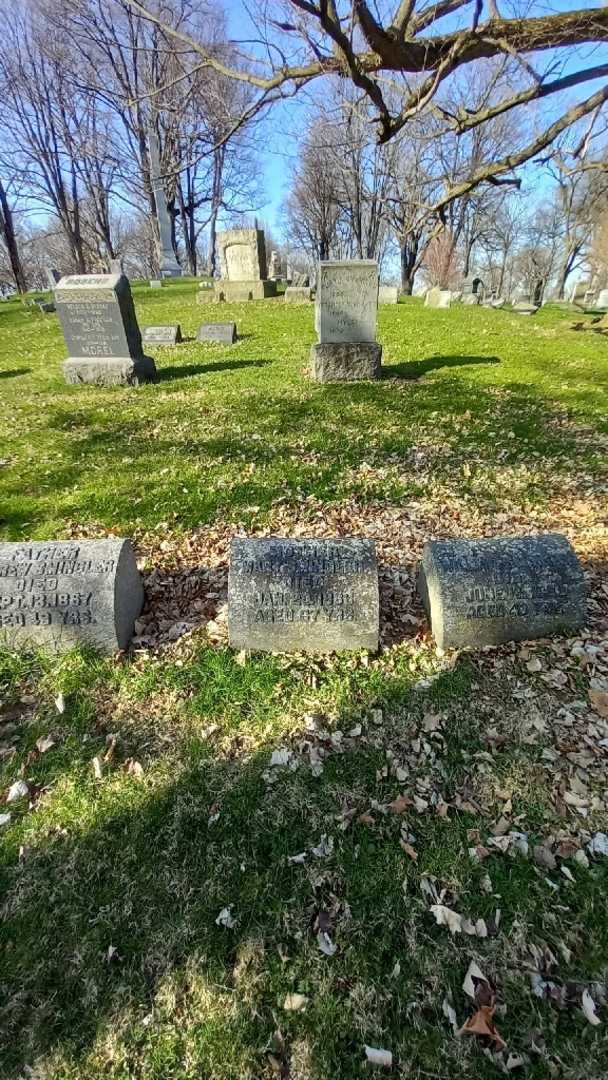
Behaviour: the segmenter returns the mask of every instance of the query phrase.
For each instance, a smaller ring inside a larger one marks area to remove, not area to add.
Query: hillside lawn
[[[0,808],[12,817],[0,827],[0,1076],[5,1080],[195,1080],[351,1080],[383,1072],[367,1064],[365,1046],[392,1052],[392,1076],[441,1079],[515,1076],[596,1080],[608,1074],[608,854],[584,852],[591,838],[608,829],[608,395],[608,342],[598,334],[571,330],[572,314],[550,306],[532,318],[477,307],[427,311],[416,298],[379,309],[384,376],[377,384],[315,385],[304,376],[313,330],[313,309],[275,300],[217,307],[195,304],[197,284],[188,280],[133,288],[140,325],[181,322],[184,344],[152,349],[161,381],[139,388],[67,387],[60,369],[66,353],[57,318],[12,300],[0,305],[0,538],[132,537],[145,578],[147,599],[131,653],[106,659],[80,650],[59,659],[0,651],[0,793],[24,778],[31,797]],[[235,653],[227,645],[226,596],[229,543],[233,535],[364,536],[376,540],[381,571],[381,651],[328,657]],[[511,645],[472,654],[437,654],[414,589],[422,543],[429,538],[496,536],[553,530],[569,535],[583,563],[589,589],[589,622],[582,637]],[[501,1039],[456,1033],[484,1002],[461,986],[471,960],[484,972]],[[235,318],[240,340],[231,348],[195,343],[198,324]]]

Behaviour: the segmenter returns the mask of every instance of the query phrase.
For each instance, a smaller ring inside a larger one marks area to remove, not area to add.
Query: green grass
[[[391,1049],[395,1075],[439,1080],[503,1076],[477,1039],[455,1037],[441,1006],[451,992],[460,1025],[474,1011],[460,986],[472,958],[498,986],[497,1026],[512,1053],[526,1055],[526,1077],[604,1078],[608,1067],[602,987],[608,979],[607,860],[595,859],[587,870],[564,856],[574,882],[524,856],[495,849],[479,864],[468,851],[491,836],[508,793],[514,827],[536,841],[608,827],[601,747],[582,772],[600,801],[586,820],[555,802],[555,791],[575,774],[570,762],[548,766],[546,752],[588,749],[586,690],[606,669],[583,667],[561,643],[533,647],[546,672],[564,669],[569,682],[559,689],[526,669],[526,655],[509,647],[476,656],[443,659],[420,628],[386,616],[385,644],[378,656],[240,656],[226,647],[221,628],[227,541],[236,530],[370,534],[378,543],[389,602],[397,566],[408,579],[426,537],[564,528],[579,543],[596,601],[591,641],[601,649],[605,528],[608,345],[600,336],[571,332],[567,312],[547,307],[533,319],[482,309],[425,310],[417,300],[379,309],[384,377],[377,385],[313,386],[301,374],[314,336],[312,310],[271,301],[214,308],[196,304],[194,282],[133,288],[140,325],[180,321],[186,343],[154,351],[161,382],[140,389],[67,387],[60,376],[65,351],[56,319],[13,301],[0,306],[0,534],[5,539],[133,535],[140,556],[163,572],[151,600],[162,612],[178,591],[190,615],[187,574],[201,563],[218,577],[199,629],[171,644],[166,637],[122,660],[75,652],[59,660],[0,651],[0,792],[23,775],[35,791],[34,805],[11,804],[11,822],[0,829],[0,1075],[3,1079],[238,1080],[352,1080],[369,1075],[364,1044]],[[444,903],[471,919],[501,917],[496,934],[485,938],[454,935],[434,923],[424,881],[431,878]],[[533,995],[531,945],[556,957],[541,974],[569,992],[563,1008]],[[194,342],[198,323],[234,317],[241,337],[231,349]],[[330,925],[335,956],[320,952],[313,925],[320,914]],[[603,1026],[591,1027],[579,1008],[585,986],[598,1005]],[[401,792],[429,803],[395,815],[385,809]],[[270,768],[272,750],[291,748],[293,768]],[[285,996],[298,991],[309,999],[303,1012],[284,1011]],[[114,736],[116,748],[96,780],[91,761],[105,754]],[[237,921],[233,929],[217,925],[216,917],[229,904]],[[334,842],[325,858],[309,854],[325,835]],[[311,769],[310,749],[324,752],[323,770]],[[125,769],[130,758],[143,766],[140,780]],[[34,748],[48,734],[55,744],[43,755]],[[564,740],[563,710],[576,715]],[[401,838],[416,848],[416,863],[402,849]],[[204,630],[211,618],[220,620],[218,636]]]

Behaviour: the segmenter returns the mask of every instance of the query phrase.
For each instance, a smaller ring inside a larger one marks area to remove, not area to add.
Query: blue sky
[[[288,193],[290,178],[297,160],[299,137],[305,122],[306,113],[310,110],[310,92],[305,92],[273,108],[261,122],[257,132],[257,140],[261,148],[261,161],[266,200],[258,215],[279,233],[281,208]],[[570,3],[566,0],[555,0],[549,3],[544,0],[498,0],[499,10],[507,15],[516,9],[521,14],[543,15],[569,10],[576,6],[580,9],[598,7],[597,2]],[[225,0],[230,36],[239,41],[250,41],[256,36],[251,14],[255,17],[261,6],[254,9],[244,0]],[[592,46],[580,51],[578,55],[570,50],[563,73],[576,70],[585,63],[592,65],[608,62],[608,46]],[[549,122],[563,111],[565,98],[561,96],[542,103],[542,119]],[[523,181],[537,197],[543,191],[537,168],[533,166],[528,169],[528,178]],[[569,100],[580,100],[594,92],[602,84],[598,81],[584,84],[570,93]],[[471,7],[467,7],[459,16],[443,19],[441,28],[447,30],[455,27],[455,18],[470,18]],[[557,59],[556,53],[543,53],[539,63],[539,67]],[[378,0],[375,10],[391,11],[393,6],[385,0]],[[323,85],[320,79],[313,92],[318,93]],[[270,0],[270,6],[279,9],[277,0]]]

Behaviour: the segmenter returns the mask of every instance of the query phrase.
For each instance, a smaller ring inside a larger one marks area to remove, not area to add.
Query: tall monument
[[[159,249],[159,259],[160,277],[182,276],[182,270],[177,261],[172,244],[172,229],[164,190],[161,179],[159,146],[157,136],[154,131],[149,131],[150,159],[150,178],[156,206],[160,240]]]

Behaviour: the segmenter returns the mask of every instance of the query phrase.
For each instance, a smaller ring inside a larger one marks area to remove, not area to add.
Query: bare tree
[[[530,104],[608,76],[608,64],[591,64],[582,57],[576,71],[570,68],[580,46],[608,40],[608,8],[584,8],[510,18],[501,16],[496,0],[489,0],[486,14],[482,0],[398,0],[387,22],[363,0],[353,0],[340,6],[333,0],[270,0],[259,19],[259,40],[247,66],[228,66],[211,55],[203,42],[175,27],[168,32],[198,52],[201,64],[254,87],[258,92],[256,107],[261,110],[278,97],[296,91],[322,77],[349,78],[369,99],[376,112],[379,142],[387,142],[430,105],[447,128],[461,134],[515,110],[526,110]],[[513,182],[514,171],[550,146],[556,138],[583,117],[591,115],[608,101],[607,83],[587,97],[566,106],[551,123],[529,136],[515,149],[506,146],[492,161],[486,161],[468,176],[444,188],[435,209],[440,209],[485,182]],[[460,71],[474,71],[481,60],[507,57],[521,77],[503,85],[503,89],[480,107],[463,107],[454,113],[440,104],[439,94]],[[163,17],[141,0],[123,0],[156,25],[164,25]],[[470,18],[442,30],[442,18],[471,10]]]

